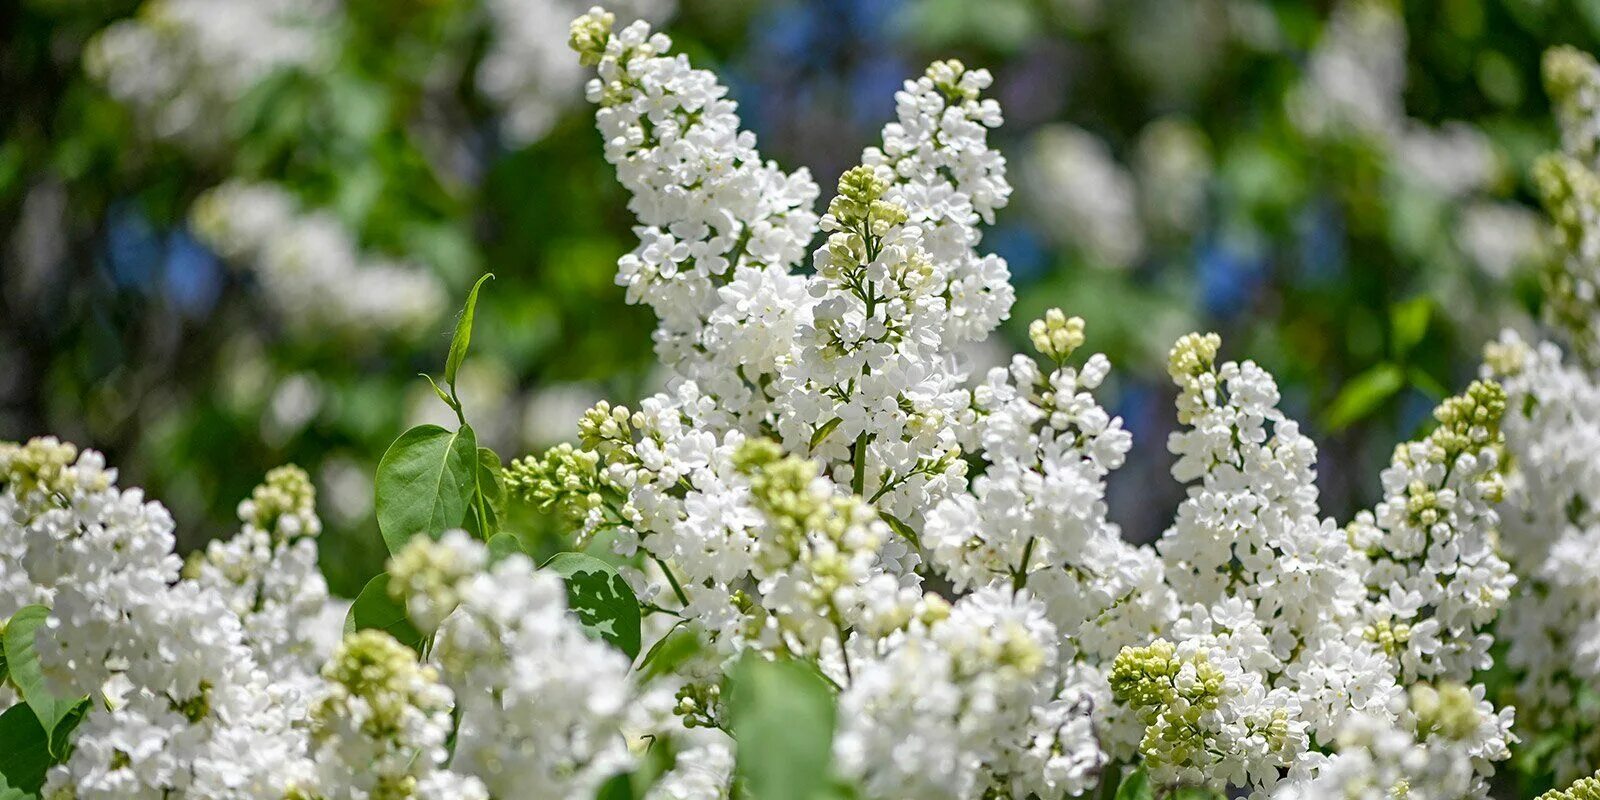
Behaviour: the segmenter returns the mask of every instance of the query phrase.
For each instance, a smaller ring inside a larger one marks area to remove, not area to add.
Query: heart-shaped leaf
[[[421,534],[437,537],[447,530],[462,526],[473,498],[479,461],[475,437],[471,428],[465,425],[453,432],[436,425],[422,425],[410,429],[392,444],[379,462],[375,488],[375,509],[380,531],[391,553],[397,553],[411,537]]]

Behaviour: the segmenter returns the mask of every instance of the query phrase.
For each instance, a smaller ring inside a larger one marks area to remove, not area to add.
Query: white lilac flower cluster
[[[491,565],[484,545],[461,531],[451,531],[437,541],[418,536],[392,560],[392,590],[406,601],[409,615],[423,629],[439,628],[431,654],[443,684],[456,694],[455,712],[462,720],[454,742],[453,770],[476,776],[494,797],[591,797],[606,779],[633,766],[624,734],[645,727],[653,698],[634,691],[630,659],[605,643],[588,638],[567,616],[567,592],[561,580],[552,573],[537,571],[526,555],[515,553]]]
[[[229,139],[229,112],[257,84],[276,70],[319,67],[333,54],[327,32],[341,9],[336,0],[152,0],[141,5],[137,15],[109,26],[89,44],[86,69],[155,137],[174,141],[203,157],[214,156]]]
[[[197,236],[221,255],[253,271],[267,296],[294,329],[306,332],[342,331],[352,335],[368,332],[403,334],[417,330],[436,318],[445,304],[445,291],[437,277],[424,267],[363,253],[350,230],[327,211],[305,211],[288,191],[274,184],[231,181],[214,188],[198,198],[191,212]]]
[[[1481,794],[1479,775],[1487,762],[1506,759],[1510,722],[1506,715],[1493,713],[1480,688],[1470,690],[1456,682],[1433,685],[1421,683],[1412,686],[1407,699],[1396,698],[1389,715],[1356,714],[1342,729],[1335,743],[1337,755],[1310,781],[1286,786],[1274,795],[1275,800],[1319,800],[1324,797],[1351,800],[1385,800],[1389,798],[1414,798],[1418,800],[1449,800]]]
[[[642,22],[615,31],[613,16],[597,9],[572,24],[572,45],[600,76],[589,84],[606,148],[641,220],[639,248],[619,261],[619,284],[659,312],[658,350],[676,377],[633,411],[599,403],[579,426],[580,442],[513,463],[507,481],[518,496],[568,516],[585,536],[607,532],[621,555],[648,559],[630,578],[645,601],[685,620],[726,660],[746,651],[813,660],[837,687],[844,721],[834,747],[839,770],[873,796],[975,797],[1083,792],[1118,760],[1141,759],[1157,782],[1266,793],[1302,785],[1345,757],[1327,752],[1359,719],[1403,726],[1404,688],[1424,678],[1466,681],[1488,656],[1486,631],[1512,582],[1494,547],[1503,392],[1486,382],[1441,405],[1435,432],[1401,448],[1384,478],[1386,500],[1345,530],[1318,513],[1314,446],[1280,410],[1274,380],[1254,363],[1219,362],[1216,336],[1186,336],[1170,358],[1183,430],[1170,443],[1191,494],[1157,548],[1129,546],[1106,517],[1105,478],[1129,452],[1130,436],[1093,396],[1111,368],[1103,355],[1077,360],[1084,324],[1055,310],[1029,327],[1037,358],[1022,356],[970,386],[954,346],[984,337],[1010,309],[1004,262],[978,253],[979,228],[1008,197],[1003,159],[986,144],[1000,111],[980,94],[990,77],[944,61],[904,87],[881,148],[869,148],[819,220],[807,210],[816,187],[761,160],[712,75],[692,68]],[[1483,707],[1486,730],[1462,793],[1481,796],[1508,740],[1509,712]],[[679,691],[678,713],[693,727],[718,726],[716,689],[700,677]],[[800,244],[821,231],[811,274],[792,272]]]
[[[1543,69],[1562,129],[1563,153],[1546,156],[1535,168],[1538,186],[1554,224],[1562,254],[1544,273],[1546,321],[1567,346],[1568,358],[1554,341],[1531,343],[1510,330],[1486,348],[1483,374],[1503,383],[1507,391],[1506,440],[1510,469],[1502,512],[1507,556],[1523,580],[1498,624],[1498,637],[1513,642],[1505,657],[1518,676],[1514,695],[1523,737],[1535,741],[1563,736],[1563,745],[1548,751],[1549,766],[1560,783],[1600,770],[1600,725],[1593,724],[1600,683],[1600,579],[1592,563],[1600,548],[1600,468],[1593,456],[1600,444],[1600,366],[1597,362],[1595,319],[1600,319],[1600,301],[1594,290],[1600,271],[1600,177],[1595,153],[1600,144],[1600,68],[1590,56],[1566,47],[1548,52]]]
[[[166,510],[136,489],[119,490],[101,455],[45,438],[24,445],[0,444],[0,549],[12,556],[0,562],[10,615],[24,602],[48,607],[46,622],[34,633],[45,686],[21,688],[69,701],[86,697],[83,721],[76,729],[70,758],[49,771],[46,794],[81,798],[281,796],[283,781],[305,770],[303,744],[294,732],[295,687],[278,684],[256,658],[241,620],[216,589],[179,579],[180,560],[173,553],[173,522]]]
[[[483,800],[531,791],[538,796],[592,796],[600,782],[632,766],[634,757],[623,734],[649,730],[651,703],[629,676],[629,659],[583,632],[567,610],[563,582],[517,554],[489,567],[483,545],[452,535],[437,543],[424,537],[395,559],[396,593],[418,626],[440,630],[425,658],[379,629],[352,630],[330,654],[316,647],[330,602],[315,564],[320,527],[308,478],[296,467],[275,469],[238,509],[243,526],[237,537],[195,554],[186,567],[175,554],[172,517],[137,489],[121,490],[99,454],[46,438],[0,446],[0,611],[16,626],[25,606],[44,606],[43,622],[34,633],[43,684],[22,680],[12,662],[6,699],[44,708],[76,705],[70,748],[49,771],[40,796],[54,798],[239,798],[319,800],[348,797]]]
[[[736,659],[789,659],[811,663],[838,705],[830,775],[870,799],[1060,797],[1110,787],[1134,763],[1154,785],[1260,798],[1382,797],[1481,798],[1513,741],[1511,708],[1495,708],[1477,675],[1491,664],[1494,631],[1506,636],[1536,725],[1576,725],[1596,661],[1592,451],[1600,393],[1587,370],[1509,336],[1491,351],[1486,378],[1437,407],[1433,431],[1399,447],[1380,480],[1385,499],[1342,529],[1319,510],[1315,445],[1283,411],[1275,380],[1254,362],[1221,360],[1218,336],[1189,334],[1169,354],[1180,427],[1168,441],[1187,496],[1155,546],[1130,545],[1107,516],[1106,479],[1127,458],[1132,437],[1095,396],[1111,370],[1104,355],[1083,356],[1084,322],[1053,309],[1027,328],[1033,350],[971,382],[958,353],[1007,317],[1013,297],[1003,260],[980,252],[980,226],[1008,201],[1005,161],[987,142],[1001,118],[986,72],[940,61],[898,93],[896,117],[819,217],[810,178],[762,161],[722,87],[641,22],[619,30],[598,8],[572,23],[571,44],[600,76],[589,84],[609,156],[632,195],[641,245],[619,261],[619,284],[659,312],[658,350],[675,377],[634,411],[601,402],[582,415],[578,439],[496,473],[511,495],[567,517],[583,545],[604,537],[616,550],[656,645],[688,640],[691,652],[667,664],[628,656],[583,628],[556,573],[459,531],[411,539],[388,563],[385,628],[350,625],[329,656],[312,626],[332,606],[314,568],[319,525],[308,477],[294,468],[276,469],[239,509],[242,531],[180,565],[170,515],[136,490],[120,490],[100,455],[47,439],[0,447],[0,610],[14,626],[44,614],[35,639],[42,678],[7,678],[35,706],[42,690],[78,703],[82,719],[44,787],[46,797],[410,798],[593,797],[664,739],[677,755],[647,796],[700,800],[741,794],[722,678]],[[215,202],[216,225],[263,237],[259,214],[224,214]],[[1573,734],[1562,775],[1590,769],[1589,739]],[[1582,208],[1555,214],[1575,244],[1598,214]],[[1588,202],[1563,188],[1580,178],[1545,184],[1554,209]],[[796,272],[810,239],[822,232],[809,272]],[[1517,541],[1500,550],[1501,517]]]

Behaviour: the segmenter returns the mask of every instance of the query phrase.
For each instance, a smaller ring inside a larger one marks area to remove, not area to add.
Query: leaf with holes
[[[631,658],[637,657],[641,644],[639,604],[631,589],[614,567],[591,556],[570,552],[557,554],[542,567],[560,574],[566,581],[570,608],[587,632],[616,646]]]

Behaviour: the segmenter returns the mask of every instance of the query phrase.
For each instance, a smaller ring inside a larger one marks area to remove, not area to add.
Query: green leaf
[[[1153,789],[1146,769],[1142,764],[1132,772],[1124,776],[1115,796],[1115,800],[1153,800]]]
[[[458,371],[467,353],[471,338],[476,306],[480,289],[485,282],[495,276],[491,273],[486,273],[479,278],[471,290],[456,327],[447,359],[445,374],[446,382],[454,388]]]
[[[738,663],[730,675],[727,695],[730,730],[736,742],[736,779],[744,785],[751,800],[813,800],[830,785],[830,755],[836,714],[832,692],[821,675],[808,665],[793,661],[767,661],[749,654]]]
[[[459,431],[452,432],[436,425],[421,425],[408,430],[390,446],[378,464],[375,491],[375,509],[380,531],[390,552],[397,553],[413,535],[424,534],[436,537],[445,531],[462,525],[472,501],[477,467],[477,448],[473,430],[464,424]]]
[[[25,704],[19,703],[0,714],[0,774],[11,787],[30,793],[37,793],[43,785],[46,772],[53,762],[49,748],[49,738],[41,726],[37,717]]]
[[[514,553],[521,553],[525,552],[521,541],[516,535],[509,532],[501,532],[495,534],[487,540],[487,547],[490,563],[495,563]]]
[[[1344,386],[1324,417],[1324,426],[1330,430],[1336,431],[1370,415],[1404,386],[1405,380],[1403,371],[1393,363],[1382,363],[1362,373]]]
[[[502,476],[503,472],[501,459],[492,449],[485,447],[478,447],[478,472],[479,490],[492,507],[498,511],[503,511],[507,496]]]
[[[1395,357],[1399,358],[1410,352],[1426,335],[1433,308],[1432,300],[1426,296],[1420,296],[1396,304],[1390,307],[1391,324]]]
[[[631,773],[620,773],[607,780],[597,791],[596,800],[634,800],[635,794],[632,786]]]
[[[487,540],[499,533],[500,520],[504,513],[506,496],[500,459],[494,451],[485,447],[478,447],[475,470],[476,490],[482,498],[482,506],[475,499],[468,518],[469,528],[478,538]],[[478,520],[480,509],[485,519]]]
[[[613,566],[593,557],[579,553],[558,553],[541,567],[554,571],[566,579],[570,609],[590,635],[610,642],[632,658],[638,657],[641,645],[640,622],[641,616],[639,605],[631,589]]]
[[[450,395],[441,388],[432,376],[425,373],[419,373],[421,377],[427,380],[436,395],[445,405],[453,410],[457,409],[457,403]]]
[[[808,448],[814,450],[828,438],[833,432],[843,421],[841,417],[836,417],[818,427],[811,437]]]
[[[656,677],[672,673],[681,665],[700,652],[703,646],[699,636],[681,621],[673,626],[668,632],[655,642],[641,661],[638,668],[642,678],[647,681]]]
[[[879,515],[895,533],[906,539],[913,545],[920,548],[920,540],[915,530],[897,517],[886,512],[879,510]]]
[[[389,593],[390,575],[383,573],[370,580],[361,591],[352,605],[347,624],[347,632],[369,629],[383,630],[404,645],[420,652],[425,635],[410,622],[403,604],[395,600]]]
[[[71,710],[79,698],[59,698],[50,691],[44,677],[36,649],[36,631],[43,626],[49,615],[49,609],[41,605],[31,605],[21,608],[14,614],[5,628],[3,646],[11,681],[15,684],[27,705],[36,715],[40,724],[47,733],[54,731],[57,725]]]
[[[2,774],[0,776],[0,800],[28,800],[32,796],[25,793],[20,789],[10,786]]]
[[[60,720],[51,734],[48,746],[51,754],[58,761],[65,761],[71,750],[71,735],[89,711],[90,705],[90,699],[85,697],[72,706]]]
[[[672,769],[677,759],[669,739],[651,736],[645,752],[632,771],[611,776],[598,790],[595,800],[642,800],[660,776]]]

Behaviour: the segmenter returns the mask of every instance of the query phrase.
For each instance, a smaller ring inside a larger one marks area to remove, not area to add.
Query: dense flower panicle
[[[246,641],[260,664],[278,681],[304,681],[316,674],[328,653],[320,651],[320,632],[312,622],[330,600],[326,583],[318,567],[316,537],[321,533],[321,522],[315,511],[315,491],[306,472],[291,465],[273,469],[237,510],[244,527],[231,540],[214,540],[191,556],[183,571],[184,578],[217,592],[243,624]]]
[[[639,246],[619,261],[618,284],[626,287],[629,301],[650,304],[660,319],[656,347],[665,364],[735,401],[737,356],[716,359],[715,352],[738,347],[743,331],[761,337],[762,324],[775,324],[780,336],[790,315],[805,308],[772,303],[766,295],[737,300],[738,288],[731,288],[729,301],[741,304],[735,319],[719,321],[716,332],[707,330],[708,320],[723,302],[722,288],[741,282],[768,286],[781,296],[795,297],[798,283],[786,273],[801,260],[818,220],[811,208],[819,192],[806,169],[787,174],[773,162],[762,162],[752,134],[740,130],[735,104],[710,72],[692,68],[684,56],[668,56],[671,40],[640,21],[613,33],[614,15],[596,9],[573,22],[570,43],[600,76],[588,82],[587,98],[601,107],[596,116],[608,160],[616,166],[619,180],[633,196],[628,206],[638,219]]]
[[[350,334],[412,332],[432,321],[444,307],[445,291],[437,278],[424,267],[361,253],[352,233],[327,211],[304,211],[284,188],[270,183],[250,183],[234,180],[211,189],[197,200],[191,211],[197,236],[224,257],[253,271],[271,302],[293,327],[305,333],[335,330]]]
[[[1492,762],[1506,759],[1511,738],[1509,709],[1496,714],[1482,696],[1482,686],[1471,690],[1460,684],[1447,683],[1436,685],[1414,684],[1406,701],[1397,697],[1388,715],[1356,714],[1342,726],[1333,757],[1307,782],[1289,781],[1273,797],[1277,800],[1319,800],[1336,797],[1351,800],[1385,800],[1402,797],[1423,800],[1461,800],[1488,797],[1488,776],[1493,774]]]
[[[1474,382],[1465,394],[1447,399],[1434,410],[1438,426],[1425,438],[1397,446],[1391,465],[1380,474],[1385,496],[1372,511],[1362,511],[1347,529],[1351,544],[1364,558],[1366,636],[1396,659],[1404,683],[1422,679],[1469,680],[1474,671],[1491,666],[1489,648],[1494,638],[1487,630],[1506,602],[1515,579],[1498,550],[1499,516],[1494,506],[1503,499],[1501,420],[1506,410],[1506,392],[1493,381]]]
[[[301,687],[278,684],[258,663],[240,619],[215,587],[180,581],[170,514],[136,489],[121,490],[101,455],[49,439],[35,439],[24,445],[0,444],[0,553],[0,578],[7,617],[25,603],[41,603],[50,609],[35,643],[50,691],[62,698],[90,697],[69,758],[48,773],[47,795],[86,798],[171,797],[281,797],[284,783],[304,767],[302,741],[292,727]]]
[[[814,257],[817,275],[808,287],[816,302],[809,323],[798,326],[796,353],[773,386],[776,428],[788,449],[805,452],[830,464],[832,478],[912,526],[918,525],[928,500],[960,491],[965,485],[965,467],[952,426],[969,403],[952,349],[949,263],[936,260],[925,248],[923,230],[909,221],[909,210],[890,198],[891,181],[876,168],[861,166],[846,172],[821,224],[829,239]]]
[[[1215,774],[1214,760],[1250,775],[1259,789],[1271,788],[1273,762],[1293,774],[1311,772],[1318,756],[1308,743],[1328,744],[1351,713],[1380,713],[1400,690],[1384,655],[1359,635],[1365,594],[1358,560],[1340,529],[1320,515],[1315,481],[1316,447],[1278,408],[1279,393],[1273,378],[1253,362],[1217,362],[1221,341],[1214,334],[1181,338],[1169,357],[1169,373],[1179,388],[1177,417],[1187,426],[1169,436],[1169,447],[1178,458],[1172,474],[1192,483],[1173,523],[1157,545],[1165,563],[1167,579],[1188,611],[1172,628],[1180,648],[1193,647],[1231,679],[1224,686],[1238,687],[1215,702],[1221,717],[1258,720],[1281,717],[1288,730],[1269,748],[1248,736],[1238,737],[1243,748],[1216,748],[1198,760],[1199,751],[1183,751],[1174,768]]]
[[[591,797],[605,780],[632,767],[632,759],[623,734],[630,725],[640,725],[655,702],[632,682],[629,659],[606,643],[589,638],[567,613],[566,588],[554,573],[536,571],[527,556],[515,553],[484,569],[462,570],[464,564],[485,564],[485,546],[456,531],[438,542],[418,536],[393,561],[396,574],[414,591],[432,596],[428,603],[408,602],[408,608],[426,610],[413,620],[421,624],[443,616],[432,654],[441,682],[456,694],[455,712],[460,720],[450,769],[477,778],[494,797]]]
[[[348,634],[321,672],[325,682],[310,711],[310,735],[315,776],[305,784],[292,787],[290,798],[370,797],[375,798],[427,798],[431,800],[488,800],[487,791],[473,778],[452,774],[444,767],[449,758],[446,741],[451,732],[452,695],[433,667],[418,663],[417,654],[382,631],[364,630]]]
[[[1594,553],[1600,552],[1600,468],[1593,456],[1600,444],[1600,381],[1593,372],[1563,362],[1561,350],[1551,342],[1529,345],[1509,331],[1486,350],[1484,373],[1506,385],[1509,409],[1505,422],[1508,459],[1512,465],[1502,512],[1506,554],[1519,576],[1519,584],[1497,625],[1497,638],[1511,642],[1505,657],[1515,672],[1519,731],[1527,741],[1560,733],[1568,743],[1548,752],[1549,764],[1558,780],[1571,780],[1600,768],[1600,727],[1594,724],[1594,707],[1600,697],[1600,578],[1593,566]]]
[[[1011,192],[1004,157],[987,143],[987,132],[1003,123],[1001,110],[996,100],[980,97],[993,81],[987,69],[968,70],[960,61],[934,62],[922,77],[907,81],[896,95],[896,120],[883,126],[881,146],[868,148],[862,155],[863,166],[888,169],[891,184],[884,199],[905,209],[908,222],[919,227],[923,245],[932,259],[947,266],[949,301],[947,332],[953,342],[983,340],[1008,314],[1014,298],[1005,261],[994,254],[978,254],[979,222],[994,223],[994,213],[1008,204]]]
[[[4,613],[9,617],[25,604],[36,603],[49,605],[52,615],[38,644],[45,675],[61,696],[86,695],[111,678],[110,662],[130,648],[142,645],[136,638],[144,633],[131,628],[124,621],[148,608],[158,615],[168,585],[176,581],[181,563],[172,553],[175,527],[168,511],[158,503],[145,500],[141,489],[118,490],[115,471],[106,467],[102,454],[43,437],[21,445],[0,443],[0,478],[5,490],[0,499],[5,558],[0,567],[7,575]]]
[[[1483,375],[1505,384],[1508,410],[1504,422],[1509,467],[1503,514],[1505,552],[1521,580],[1496,628],[1514,673],[1519,731],[1537,753],[1538,766],[1563,783],[1600,769],[1600,725],[1594,724],[1600,697],[1600,586],[1593,561],[1600,548],[1600,469],[1593,455],[1600,446],[1600,348],[1596,342],[1600,312],[1600,176],[1600,67],[1590,55],[1560,46],[1546,53],[1543,76],[1562,129],[1563,152],[1546,156],[1535,168],[1535,176],[1562,252],[1545,270],[1545,319],[1570,346],[1567,355],[1553,342],[1530,343],[1510,330],[1485,348]],[[1557,737],[1561,747],[1539,747]]]
[[[1079,794],[1091,787],[1105,759],[1089,723],[1090,698],[1086,689],[1055,668],[1057,636],[1036,599],[999,587],[979,590],[950,606],[931,597],[906,629],[886,639],[883,654],[863,665],[839,698],[841,728],[835,740],[835,756],[843,773],[859,780],[869,797],[970,798],[978,797]]]
[[[1164,581],[1162,564],[1150,549],[1123,542],[1118,527],[1106,519],[1105,476],[1122,464],[1132,440],[1119,418],[1111,417],[1092,395],[1109,372],[1109,362],[1099,353],[1074,366],[1072,357],[1085,340],[1082,320],[1053,309],[1029,326],[1030,339],[1049,371],[1034,359],[1018,355],[1008,368],[996,368],[973,392],[976,423],[966,444],[988,462],[970,491],[943,500],[929,513],[921,541],[931,565],[959,589],[995,584],[1028,587],[1041,601],[1060,638],[1058,656],[1063,668],[1075,670],[1087,685],[1100,686],[1118,650],[1164,633],[1178,614],[1175,597]],[[1143,728],[1125,715],[1100,714],[1101,740],[1117,755],[1129,755]]]

